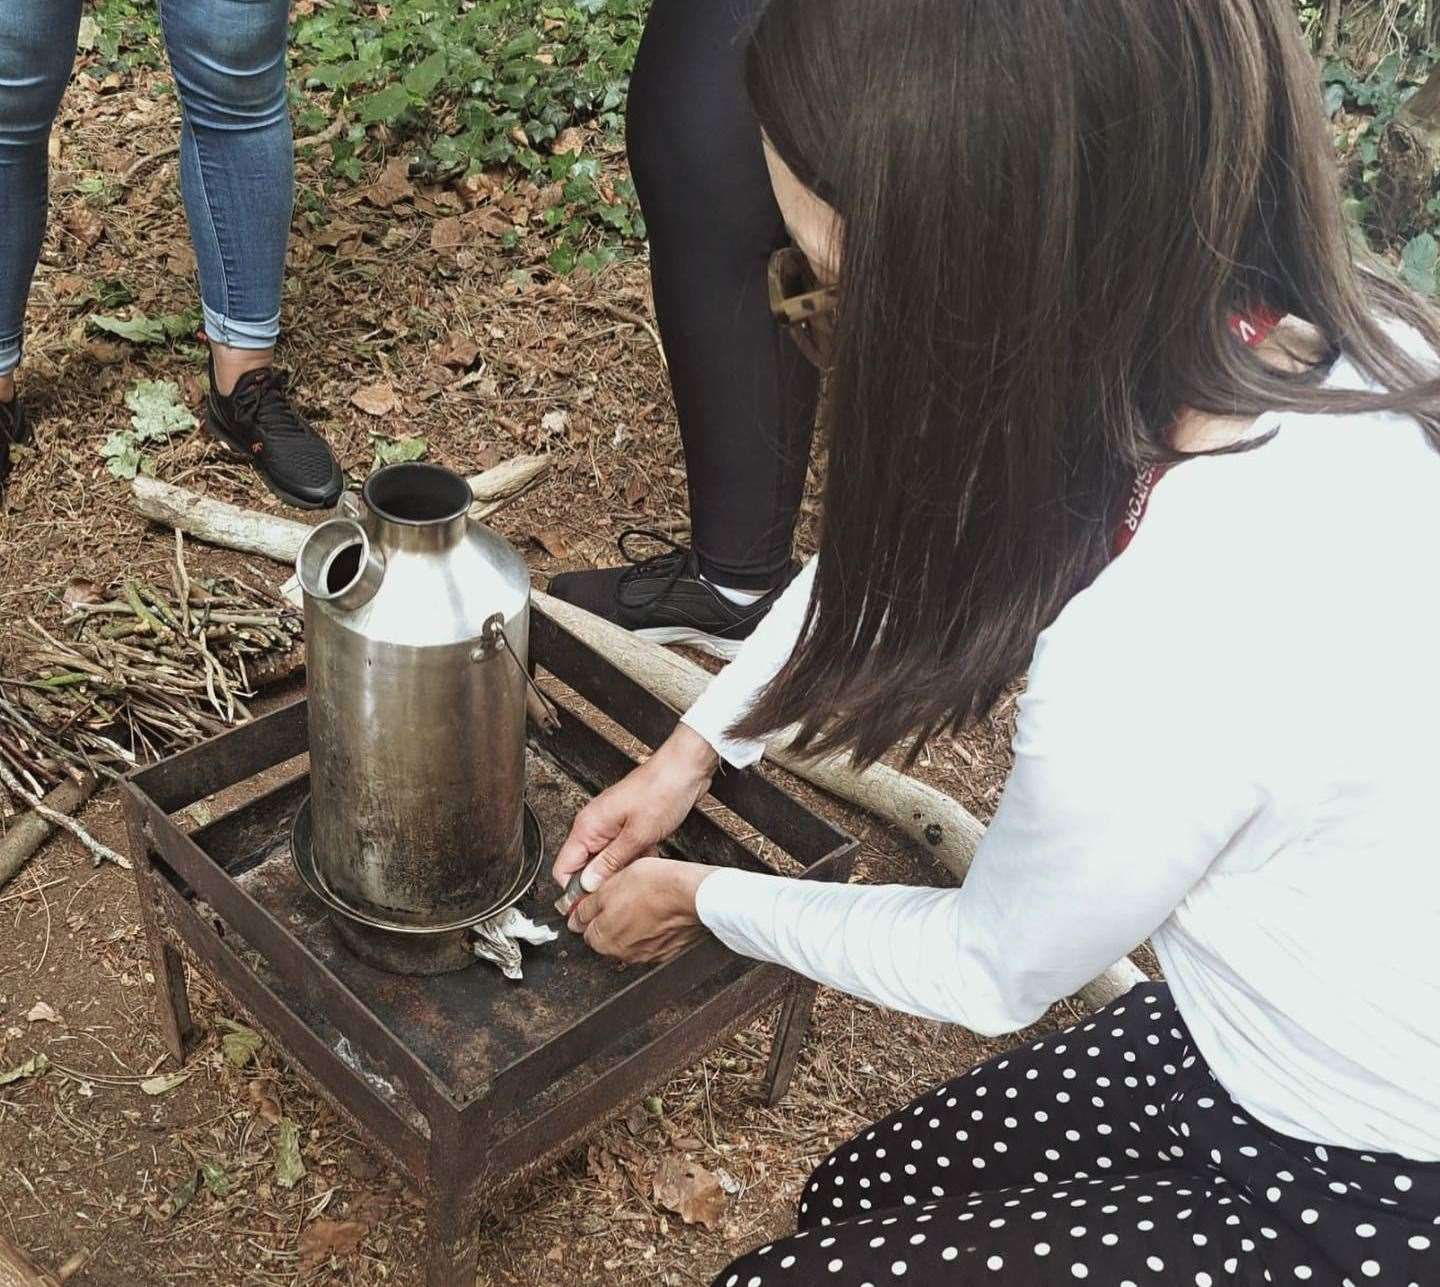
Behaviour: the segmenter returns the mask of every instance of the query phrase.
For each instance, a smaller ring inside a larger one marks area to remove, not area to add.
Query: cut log
[[[136,508],[146,518],[216,545],[292,565],[311,529],[307,524],[276,515],[245,509],[139,474],[131,485]],[[517,457],[466,480],[477,503],[471,513],[481,521],[490,517],[533,487],[549,469],[549,458],[542,456]]]
[[[132,482],[132,494],[137,510],[151,520],[217,546],[293,565],[310,528],[304,523],[274,515],[248,510],[139,474]]]
[[[55,829],[50,821],[31,810],[14,822],[0,839],[0,890],[19,872]],[[79,781],[70,780],[62,783],[45,796],[43,802],[46,807],[61,815],[72,816],[90,798],[95,788],[95,779],[88,775]]]
[[[4,1236],[0,1234],[0,1287],[62,1287],[60,1279],[53,1274],[38,1268],[12,1243]]]
[[[954,799],[886,765],[875,765],[858,774],[843,758],[814,759],[793,754],[787,734],[772,739],[767,752],[772,761],[821,789],[858,806],[901,830],[961,879],[968,870],[984,827]],[[707,672],[677,654],[540,591],[533,592],[537,606],[678,712],[688,708],[711,678]],[[183,489],[136,479],[136,503],[148,517],[180,527],[189,537],[254,553],[277,549],[267,556],[287,564],[295,561],[287,528],[304,526],[288,520],[226,505],[222,512]],[[1108,1004],[1146,976],[1126,957],[1081,991],[1080,996],[1092,1009]],[[156,486],[168,488],[162,504],[157,502]]]
[[[530,455],[513,458],[467,480],[476,503],[470,514],[478,520],[484,521],[536,486],[549,470],[550,462],[547,456]]]

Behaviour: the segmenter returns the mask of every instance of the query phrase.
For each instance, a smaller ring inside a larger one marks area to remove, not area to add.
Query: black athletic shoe
[[[28,443],[32,436],[32,430],[26,416],[23,403],[17,398],[7,402],[0,402],[0,486],[4,483],[10,472],[11,466],[10,447],[14,445]]]
[[[685,643],[724,660],[734,659],[743,642],[766,615],[785,587],[780,585],[749,606],[734,603],[701,577],[696,557],[692,550],[650,530],[630,529],[620,535],[620,549],[630,566],[559,574],[549,582],[548,593],[618,624],[646,639],[665,644]],[[666,547],[666,551],[643,559],[632,554],[628,544],[638,536]]]
[[[237,456],[242,456],[254,465],[269,489],[288,504],[304,509],[321,509],[335,506],[343,489],[343,474],[330,448],[291,404],[286,392],[288,374],[271,367],[242,374],[230,397],[215,392],[213,359],[210,366],[211,390],[207,399],[206,427],[209,433]]]

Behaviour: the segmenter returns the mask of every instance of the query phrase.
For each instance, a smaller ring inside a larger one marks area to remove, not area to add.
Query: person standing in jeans
[[[337,502],[343,477],[332,452],[288,401],[285,373],[273,366],[293,194],[293,143],[287,107],[286,52],[289,13],[286,0],[157,0],[181,108],[180,181],[198,268],[206,334],[210,347],[207,428],[226,448],[252,462],[269,488],[285,502],[303,508],[323,508]],[[48,139],[74,60],[82,0],[0,0],[0,479],[9,469],[9,446],[32,435],[14,379],[22,356],[24,307],[44,236],[48,202]]]
[[[671,377],[687,467],[693,546],[688,548],[656,533],[628,530],[620,540],[630,566],[562,574],[551,581],[550,592],[661,643],[686,643],[722,658],[731,659],[792,577],[791,544],[806,477],[820,376],[778,327],[769,302],[767,262],[790,241],[765,169],[760,132],[743,90],[742,57],[745,38],[765,7],[764,0],[654,0],[632,76],[628,114],[628,152],[638,196],[648,225],[656,312]],[[662,547],[650,558],[636,548],[640,537]]]

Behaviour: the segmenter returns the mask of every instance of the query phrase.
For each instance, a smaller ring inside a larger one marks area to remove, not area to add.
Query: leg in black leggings
[[[628,128],[631,167],[650,233],[654,296],[672,380],[687,464],[694,547],[706,578],[736,589],[765,590],[780,582],[788,569],[794,524],[803,491],[818,390],[817,376],[773,322],[768,307],[766,268],[770,253],[788,240],[765,170],[759,132],[744,94],[742,63],[745,34],[763,7],[763,0],[655,0],[637,59],[631,86]]]

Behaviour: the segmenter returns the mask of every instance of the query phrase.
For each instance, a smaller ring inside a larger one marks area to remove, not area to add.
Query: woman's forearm
[[[705,740],[732,767],[748,767],[763,758],[764,742],[738,741],[727,737],[729,728],[748,711],[756,698],[785,664],[798,642],[814,583],[815,559],[808,561],[736,657],[713,681],[682,719],[683,723]]]

